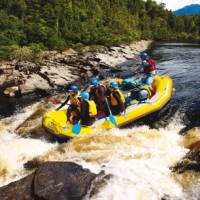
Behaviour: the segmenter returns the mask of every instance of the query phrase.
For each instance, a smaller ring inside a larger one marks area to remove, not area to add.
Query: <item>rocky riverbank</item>
[[[91,77],[98,76],[101,78],[103,78],[105,74],[112,74],[112,72],[128,72],[139,63],[139,57],[137,56],[139,52],[147,48],[151,43],[151,41],[141,41],[137,42],[134,42],[128,45],[122,45],[118,47],[112,47],[108,48],[106,47],[96,50],[95,52],[88,48],[85,48],[81,53],[70,49],[61,53],[54,51],[49,51],[44,53],[43,60],[42,64],[36,64],[31,62],[18,60],[17,59],[6,61],[0,61],[0,94],[6,95],[11,97],[24,95],[38,91],[43,91],[47,92],[51,90],[56,90],[63,87],[72,82],[79,82],[84,83],[88,81]],[[126,69],[128,65],[130,68]]]

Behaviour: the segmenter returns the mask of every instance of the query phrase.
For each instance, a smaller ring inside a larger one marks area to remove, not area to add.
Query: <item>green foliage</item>
[[[12,57],[13,53],[17,48],[18,50],[18,46],[16,45],[10,45],[8,46],[0,46],[0,59],[7,59],[11,57]]]
[[[141,39],[170,40],[195,40],[199,41],[200,25],[200,15],[181,16],[177,17],[170,11],[166,10],[164,4],[159,5],[153,0],[92,0],[48,0],[44,1],[40,0],[0,0],[0,43],[1,49],[5,48],[7,53],[8,46],[18,45],[23,47],[18,49],[18,53],[24,54],[28,58],[28,49],[34,53],[36,49],[36,45],[33,50],[30,44],[35,43],[41,44],[50,49],[55,49],[62,50],[70,46],[99,45],[107,45],[105,46],[115,45]],[[22,46],[28,46],[27,48]]]
[[[23,61],[21,60],[30,61],[32,57],[32,50],[28,47],[19,47],[12,52],[12,57],[18,60]]]
[[[35,63],[41,64],[43,59],[43,50],[45,50],[45,47],[41,44],[32,43],[29,45],[29,49],[31,50],[31,61]]]
[[[44,49],[43,45],[39,44],[35,44],[33,43],[29,45],[29,46],[17,47],[11,51],[9,56],[20,61],[30,61],[36,63],[42,63],[42,54],[43,56],[42,52]]]

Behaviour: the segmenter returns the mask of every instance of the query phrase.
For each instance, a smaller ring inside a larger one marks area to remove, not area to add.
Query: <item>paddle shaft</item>
[[[111,110],[106,96],[105,98],[106,102],[109,112],[110,115],[112,115],[112,111]]]

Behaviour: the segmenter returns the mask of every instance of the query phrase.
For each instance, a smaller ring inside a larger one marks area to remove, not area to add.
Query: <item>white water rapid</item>
[[[82,138],[76,138],[67,143],[61,144],[54,143],[54,144],[48,142],[42,137],[38,139],[33,139],[29,137],[23,138],[17,135],[13,130],[42,105],[38,103],[33,106],[28,107],[22,112],[12,117],[1,120],[0,124],[1,128],[0,135],[0,184],[1,186],[25,176],[29,173],[23,167],[24,163],[34,158],[43,161],[72,161],[78,163],[96,173],[104,170],[106,174],[111,174],[112,176],[97,194],[93,195],[90,199],[97,200],[105,199],[112,200],[134,199],[139,200],[161,199],[162,197],[169,196],[174,199],[187,199],[189,194],[185,192],[184,184],[186,180],[179,178],[171,172],[170,167],[180,160],[188,151],[185,144],[185,138],[177,133],[183,127],[176,116],[166,129],[153,130],[146,126],[118,130],[114,129],[106,132],[95,133]]]

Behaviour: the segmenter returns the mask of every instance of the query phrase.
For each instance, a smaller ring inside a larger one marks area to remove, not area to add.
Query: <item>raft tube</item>
[[[171,98],[173,89],[173,83],[171,78],[166,76],[156,76],[152,85],[154,91],[154,95],[149,99],[145,102],[141,103],[142,102],[135,102],[131,105],[126,108],[126,116],[119,115],[115,117],[117,123],[117,127],[121,128],[122,127],[127,125],[139,119],[149,115],[154,112],[161,110],[168,102]],[[96,131],[114,128],[114,125],[110,122],[108,118],[101,119],[96,121],[92,126],[82,126],[81,131],[79,134],[72,133],[72,127],[73,125],[67,122],[66,113],[66,108],[65,110],[55,111],[44,114],[42,122],[44,128],[49,132],[58,137],[63,138],[72,138],[78,136],[84,136]]]

